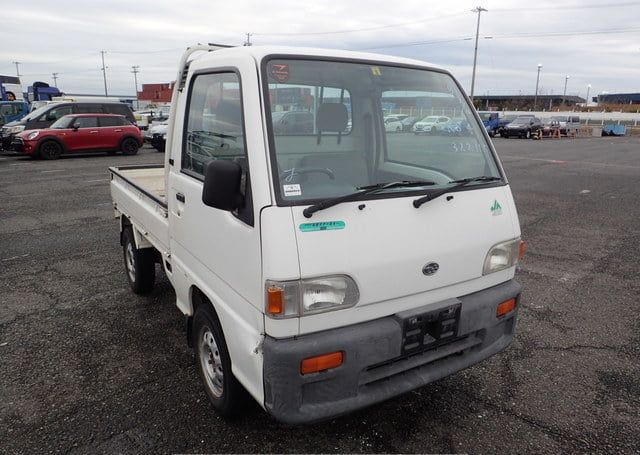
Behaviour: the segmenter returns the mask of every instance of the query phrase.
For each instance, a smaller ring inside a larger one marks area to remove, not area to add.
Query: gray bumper
[[[493,355],[507,347],[513,338],[519,301],[514,311],[499,319],[495,317],[496,305],[515,296],[519,300],[522,286],[513,280],[491,288],[457,298],[461,304],[457,337],[451,342],[429,350],[407,356],[401,356],[402,328],[397,317],[391,316],[359,324],[283,340],[266,337],[263,345],[264,367],[265,408],[278,420],[293,424],[307,423],[333,417],[353,411],[412,390],[468,367]],[[299,371],[301,359],[335,351],[344,351],[344,362],[340,367],[323,372],[302,376]],[[448,301],[425,306],[423,311],[431,311],[452,304]]]

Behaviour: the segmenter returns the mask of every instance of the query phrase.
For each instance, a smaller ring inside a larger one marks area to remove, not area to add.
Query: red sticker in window
[[[270,63],[270,75],[279,82],[286,82],[289,78],[289,64],[284,64]]]

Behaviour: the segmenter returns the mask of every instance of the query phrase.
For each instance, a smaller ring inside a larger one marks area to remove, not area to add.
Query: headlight
[[[356,284],[350,277],[342,275],[335,275],[323,277],[291,281],[266,281],[266,306],[265,310],[266,314],[274,318],[284,318],[295,317],[347,308],[356,304],[359,299],[359,291]]]
[[[513,266],[517,263],[521,248],[520,245],[520,238],[511,240],[497,244],[490,249],[485,259],[483,269],[483,275],[495,272],[509,268]]]
[[[6,128],[7,133],[12,134],[17,134],[21,132],[25,129],[25,126],[23,125],[19,125],[15,126],[7,127]]]
[[[39,131],[35,131],[31,133],[27,136],[28,141],[29,140],[32,140],[36,138],[39,134]]]

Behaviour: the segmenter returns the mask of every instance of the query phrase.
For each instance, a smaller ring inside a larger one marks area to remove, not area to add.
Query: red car
[[[111,153],[119,151],[126,155],[135,155],[143,143],[143,137],[138,127],[129,122],[124,116],[109,114],[75,114],[61,117],[47,129],[40,129],[24,131],[16,136],[12,144],[15,150],[36,158],[57,159],[64,153],[91,151],[107,151]]]

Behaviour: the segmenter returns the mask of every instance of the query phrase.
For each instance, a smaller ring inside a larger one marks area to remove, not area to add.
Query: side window
[[[80,104],[76,105],[76,111],[77,113],[86,114],[91,114],[102,113],[104,112],[101,105],[96,104]]]
[[[182,169],[189,174],[203,179],[206,164],[211,160],[218,159],[235,160],[242,166],[245,176],[247,171],[246,155],[242,117],[242,103],[238,76],[234,73],[216,73],[195,76],[189,98],[187,126],[183,141],[182,158]]]
[[[55,107],[50,110],[39,118],[39,121],[54,121],[64,116],[72,113],[72,108],[69,104],[68,106]]]
[[[79,117],[75,119],[73,126],[79,128],[94,128],[98,126],[97,117]]]
[[[122,126],[122,117],[108,116],[104,116],[106,117],[99,117],[99,122],[101,127],[107,127]]]

